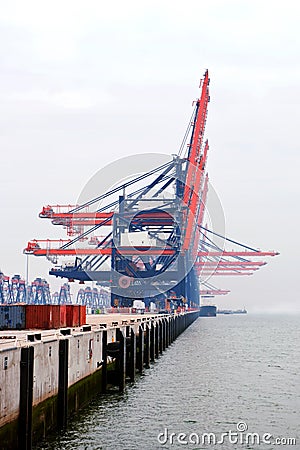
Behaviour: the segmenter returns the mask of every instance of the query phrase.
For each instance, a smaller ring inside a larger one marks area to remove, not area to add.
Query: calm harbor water
[[[50,437],[34,449],[136,450],[169,449],[189,448],[198,449],[261,449],[288,448],[300,449],[300,347],[299,343],[300,329],[300,316],[258,315],[221,315],[216,318],[200,318],[184,332],[134,385],[128,385],[124,394],[100,396],[70,422],[67,432]],[[287,444],[286,438],[296,438],[296,445],[274,445],[276,438],[284,439],[280,442]],[[246,444],[246,433],[258,433],[261,445],[255,437]],[[215,433],[216,444],[207,441],[203,433]],[[239,434],[224,437],[222,442],[221,434],[231,431]],[[183,432],[187,436],[178,436]],[[263,434],[266,442],[262,442]]]

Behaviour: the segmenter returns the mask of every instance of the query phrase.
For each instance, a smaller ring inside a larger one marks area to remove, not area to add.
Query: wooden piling
[[[19,424],[18,441],[20,450],[32,450],[32,411],[33,389],[33,380],[34,358],[34,347],[32,346],[21,348],[20,375],[20,395],[19,418]]]
[[[107,390],[107,330],[103,330],[102,333],[102,368],[101,389],[102,393],[105,393]]]
[[[139,325],[138,334],[138,344],[137,363],[137,368],[140,373],[142,373],[144,368],[144,330],[143,325]]]
[[[150,366],[150,329],[148,323],[146,323],[145,326],[145,336],[144,355],[144,362],[145,368],[149,368]]]
[[[117,340],[119,343],[119,351],[117,359],[118,380],[119,392],[123,392],[125,388],[126,376],[126,337],[124,334],[123,330],[117,327],[116,332],[116,336]]]
[[[59,341],[59,364],[58,387],[57,421],[58,428],[61,429],[67,426],[68,408],[68,365],[69,343],[69,339],[63,339]]]
[[[131,328],[130,332],[130,336],[131,340],[130,339],[129,356],[129,366],[128,364],[129,369],[129,373],[128,373],[130,381],[134,382],[135,381],[136,369],[136,335],[133,329]]]

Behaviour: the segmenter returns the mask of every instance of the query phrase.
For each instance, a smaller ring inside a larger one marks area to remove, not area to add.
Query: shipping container
[[[53,328],[52,325],[52,305],[26,305],[26,329],[33,329],[37,328],[44,329],[49,329]]]
[[[66,305],[0,305],[0,330],[11,329],[46,329],[44,330],[62,328],[67,327],[67,314]],[[75,314],[75,318],[77,321],[77,325],[72,326],[79,326],[79,306],[77,306],[77,314]],[[72,312],[70,316],[73,316]]]
[[[25,328],[25,305],[5,305],[7,306],[2,305],[0,308],[0,330],[12,329],[16,330],[20,330]]]
[[[52,305],[52,328],[59,328],[62,326],[61,323],[61,316],[60,305]]]
[[[65,327],[67,326],[66,311],[66,305],[61,305],[59,306],[60,308],[60,327]]]
[[[26,328],[30,329],[31,328],[46,329],[44,330],[50,329],[59,328],[66,325],[61,325],[60,309],[60,305],[26,305]]]
[[[82,326],[80,325],[85,325],[86,323],[86,306],[80,306],[80,320],[79,325]]]
[[[66,305],[66,326],[69,327],[78,327],[80,324],[80,306],[78,305]]]

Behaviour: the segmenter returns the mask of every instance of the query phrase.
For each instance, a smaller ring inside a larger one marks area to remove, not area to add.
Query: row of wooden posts
[[[111,385],[117,385],[120,392],[124,392],[126,381],[134,382],[137,373],[141,374],[146,369],[150,367],[150,363],[155,361],[163,352],[198,316],[198,312],[196,311],[187,314],[163,317],[139,324],[137,332],[133,326],[128,325],[123,328],[117,328],[116,333],[116,342],[112,343],[107,343],[107,331],[103,330],[103,339],[102,343],[103,353],[102,378],[102,392],[105,393]],[[108,370],[109,361],[108,357],[112,357],[115,364],[114,370]]]
[[[150,367],[150,363],[155,361],[163,352],[199,315],[199,311],[195,311],[180,315],[171,315],[154,318],[139,323],[137,331],[134,324],[116,328],[116,341],[107,343],[107,329],[103,328],[102,337],[101,390],[103,394],[113,387],[123,392],[127,381],[134,382],[137,374]],[[18,425],[18,435],[19,449],[32,450],[32,414],[33,390],[34,346],[28,346],[21,349],[20,398],[20,407]],[[57,425],[58,429],[66,428],[68,416],[68,373],[69,339],[60,339],[59,345],[58,389],[57,402]],[[85,326],[83,331],[91,331],[91,326]]]

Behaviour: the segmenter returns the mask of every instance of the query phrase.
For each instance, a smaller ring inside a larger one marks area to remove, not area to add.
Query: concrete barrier
[[[154,316],[145,317],[143,321],[123,320],[123,325],[105,323],[93,324],[90,329],[70,328],[70,334],[57,330],[40,332],[39,340],[28,341],[28,334],[33,335],[32,331],[24,332],[14,331],[14,336],[7,335],[7,339],[1,339],[0,350],[0,384],[1,388],[0,433],[0,442],[3,449],[31,449],[32,443],[44,438],[51,430],[67,427],[68,416],[79,409],[99,392],[105,393],[109,388],[117,389],[121,392],[125,390],[126,381],[135,381],[137,372],[141,373],[153,363],[159,356],[198,316],[198,311],[180,315]],[[118,348],[115,357],[108,357],[108,345]],[[103,315],[98,319],[103,322]]]

